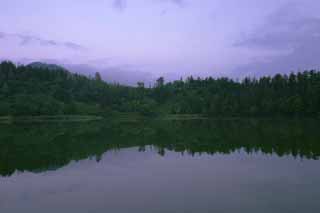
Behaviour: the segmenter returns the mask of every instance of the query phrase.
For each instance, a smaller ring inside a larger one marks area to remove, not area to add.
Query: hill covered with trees
[[[72,73],[58,66],[50,67],[36,65],[18,66],[8,61],[0,63],[0,116],[14,115],[107,115],[113,112],[133,112],[145,115],[168,114],[204,114],[214,116],[319,116],[320,110],[320,71],[309,71],[294,73],[287,75],[278,74],[272,77],[262,77],[258,79],[246,78],[240,82],[227,78],[220,78],[216,79],[209,77],[204,79],[189,77],[185,80],[178,80],[173,82],[165,83],[164,78],[160,77],[152,88],[145,88],[144,83],[138,82],[136,87],[109,84],[103,81],[98,73],[92,78]]]

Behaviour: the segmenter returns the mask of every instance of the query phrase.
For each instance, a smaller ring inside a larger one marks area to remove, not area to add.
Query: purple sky
[[[0,59],[8,59],[20,62],[43,61],[62,64],[74,71],[91,73],[98,69],[105,78],[122,81],[127,78],[126,83],[131,83],[139,79],[147,81],[160,75],[164,75],[168,79],[179,78],[186,75],[203,76],[211,75],[216,76],[226,75],[236,78],[246,75],[256,76],[264,74],[272,74],[276,72],[287,72],[320,67],[320,16],[318,12],[320,8],[320,1],[316,0],[196,0],[59,0],[52,1],[36,0],[22,1],[18,0],[1,0],[0,27]]]

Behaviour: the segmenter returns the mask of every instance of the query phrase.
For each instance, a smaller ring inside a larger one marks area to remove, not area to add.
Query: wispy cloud
[[[86,50],[86,48],[78,44],[71,42],[66,42],[62,43],[65,47],[75,50]]]
[[[0,39],[6,38],[5,37],[6,35],[4,33],[0,32]]]
[[[320,36],[320,19],[315,17],[309,17],[299,11],[299,10],[295,4],[289,5],[282,7],[270,15],[264,24],[263,24],[254,32],[251,35],[236,43],[235,46],[242,47],[254,48],[271,49],[275,50],[280,49],[295,49],[308,40],[312,38]]]
[[[182,7],[183,6],[185,5],[186,1],[184,0],[161,0],[164,1],[169,2],[177,5]]]
[[[19,44],[22,46],[35,44],[39,44],[42,46],[62,47],[66,47],[65,48],[77,51],[82,51],[87,50],[87,48],[79,44],[78,44],[71,42],[62,42],[53,40],[45,39],[40,37],[27,35],[21,34],[14,34],[2,32],[0,32],[0,39],[16,38],[20,40]]]
[[[119,11],[122,11],[126,9],[127,7],[128,1],[130,0],[113,0],[112,5],[113,8]],[[181,7],[185,6],[186,2],[186,0],[153,0],[154,2],[158,1],[159,2],[165,2],[174,4],[180,7]]]
[[[258,75],[259,74],[269,74],[273,72],[287,72],[300,69],[316,69],[320,67],[320,63],[318,57],[320,53],[320,18],[316,17],[308,16],[304,13],[300,12],[298,7],[295,5],[286,5],[270,15],[264,24],[263,24],[255,31],[250,35],[234,45],[239,48],[246,48],[252,51],[259,50],[270,50],[277,54],[269,56],[261,55],[256,57],[256,60],[241,67],[237,68],[237,71]]]
[[[122,11],[126,8],[127,4],[127,1],[125,0],[113,0],[113,6],[112,4],[113,8],[115,8],[117,10]]]

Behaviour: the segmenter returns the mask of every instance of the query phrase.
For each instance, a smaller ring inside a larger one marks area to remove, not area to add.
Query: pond
[[[0,125],[0,210],[7,213],[30,212],[65,212],[90,213],[111,212],[115,213],[172,212],[253,212],[320,212],[320,160],[320,122],[312,119],[299,120],[271,119],[240,119],[236,120],[195,120],[120,122],[114,121],[101,121],[86,123],[63,123],[7,125]]]

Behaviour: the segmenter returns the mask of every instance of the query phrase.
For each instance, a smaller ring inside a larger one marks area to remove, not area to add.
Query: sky
[[[35,61],[60,64],[75,72],[90,74],[99,71],[105,80],[131,84],[139,80],[147,82],[160,76],[164,76],[168,81],[191,75],[200,77],[211,76],[215,77],[224,76],[235,78],[241,78],[245,76],[258,76],[320,68],[320,62],[318,58],[320,51],[320,1],[316,0],[206,0],[59,0],[52,1],[43,0],[1,0],[0,27],[0,59],[12,60],[17,63],[28,63]]]

